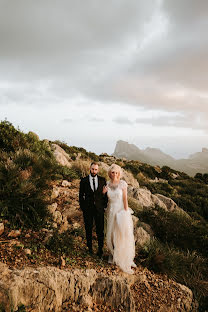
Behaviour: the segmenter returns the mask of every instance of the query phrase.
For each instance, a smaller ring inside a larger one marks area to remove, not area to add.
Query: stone
[[[179,207],[177,205],[172,199],[160,194],[156,194],[156,195],[165,205],[169,211],[173,211],[177,208]]]
[[[4,232],[4,224],[2,223],[0,223],[0,237]]]
[[[21,235],[21,230],[13,230],[8,234],[8,238],[9,237],[15,238]]]
[[[31,255],[31,250],[27,248],[28,249],[24,249],[25,254],[27,255]]]
[[[72,166],[72,164],[70,162],[72,161],[71,158],[60,146],[56,144],[52,144],[52,149],[57,162],[61,165],[64,166],[68,166],[66,167],[71,168]]]
[[[134,300],[128,283],[125,278],[118,276],[107,276],[92,269],[88,270],[82,270],[76,269],[73,271],[67,271],[52,267],[44,267],[32,268],[28,267],[21,270],[9,270],[4,265],[2,269],[8,273],[1,275],[0,300],[0,305],[7,303],[6,312],[10,312],[12,307],[14,311],[17,311],[19,305],[24,305],[28,307],[33,307],[33,310],[41,312],[50,311],[62,311],[62,305],[68,302],[73,302],[77,304],[81,303],[87,307],[92,306],[93,302],[104,304],[106,301],[114,309],[122,308],[128,312],[134,312],[135,310]]]
[[[62,223],[62,215],[60,211],[55,211],[53,215],[54,217],[54,221],[59,224]]]
[[[66,187],[70,187],[71,186],[71,182],[67,181],[68,180],[63,180],[62,182],[62,186]]]
[[[148,233],[143,229],[144,228],[140,226],[140,227],[137,228],[135,232],[135,242],[137,246],[142,247],[146,244],[148,244],[149,243],[151,238],[149,233]]]
[[[137,188],[135,189],[134,190],[133,197],[138,200],[138,202],[141,206],[146,207],[154,207],[154,204],[152,200],[152,195],[150,191],[144,188]]]
[[[57,203],[54,203],[48,206],[48,208],[49,212],[53,214],[56,210],[58,206]]]
[[[51,195],[51,199],[54,199],[58,197],[60,193],[60,191],[58,187],[54,187]]]
[[[159,196],[157,196],[153,194],[152,193],[151,199],[152,197],[152,201],[154,204],[155,205],[160,206],[158,207],[162,208],[167,211],[168,209],[164,202],[157,197]]]
[[[73,225],[73,228],[76,229],[80,228],[82,226],[78,223],[76,221]]]

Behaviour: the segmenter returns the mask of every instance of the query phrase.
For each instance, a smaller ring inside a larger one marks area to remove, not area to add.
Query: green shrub
[[[80,178],[80,174],[79,170],[75,169],[77,168],[71,167],[73,168],[69,168],[66,166],[60,166],[62,165],[58,166],[56,172],[60,179],[65,179],[70,181],[75,179],[79,179]]]
[[[63,254],[67,256],[68,255],[73,251],[74,247],[73,233],[72,233],[68,230],[64,232],[60,234],[59,235],[58,231],[54,232],[53,236],[49,239],[46,245],[46,248],[53,252],[55,254],[59,255],[63,255]]]
[[[27,143],[26,135],[22,132],[20,130],[16,130],[14,126],[9,122],[7,120],[0,122],[0,149],[2,149],[7,152],[13,152],[17,149],[21,147],[26,147],[26,141]]]
[[[156,236],[161,242],[166,243],[181,249],[185,251],[189,250],[198,252],[205,256],[208,254],[208,228],[206,224],[204,225],[199,221],[193,220],[192,218],[177,212],[169,212],[159,207],[155,207],[157,208],[151,209],[146,208],[142,211],[138,211],[137,214],[141,221],[148,223],[151,227]]]
[[[208,285],[207,278],[208,274],[207,259],[199,255],[195,252],[185,251],[179,250],[173,247],[171,247],[166,243],[162,243],[157,240],[153,240],[141,251],[137,260],[142,262],[142,264],[146,266],[155,272],[160,273],[166,274],[170,278],[175,280],[175,281],[185,285],[191,289],[194,293],[197,299],[201,304],[201,306],[205,304],[203,302],[208,295]]]
[[[92,152],[87,152],[87,150],[83,148],[74,146],[69,146],[65,143],[60,141],[54,141],[53,143],[57,144],[62,148],[66,151],[65,152],[69,154],[73,161],[74,160],[75,160],[78,154],[81,154],[81,159],[88,159],[88,158],[92,160],[93,161],[99,161],[99,156]]]
[[[51,180],[55,178],[56,174],[55,173],[56,165],[53,158],[38,155],[28,150],[23,149],[13,153],[8,153],[4,152],[0,153],[0,212],[1,218],[9,220],[12,225],[17,227],[21,226],[38,228],[44,225],[46,218],[48,215],[47,207],[48,203],[46,197],[51,188],[50,184]]]

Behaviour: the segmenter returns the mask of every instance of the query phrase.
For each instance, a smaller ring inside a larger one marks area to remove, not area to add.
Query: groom
[[[97,175],[99,170],[98,163],[93,162],[90,167],[90,174],[87,176],[81,179],[80,183],[79,198],[80,207],[83,212],[88,250],[89,250],[90,254],[93,254],[92,243],[92,236],[93,220],[95,221],[97,238],[98,242],[98,251],[97,255],[101,258],[103,253],[104,229],[104,210],[107,205],[107,193],[103,194],[103,188],[106,184],[106,179]]]

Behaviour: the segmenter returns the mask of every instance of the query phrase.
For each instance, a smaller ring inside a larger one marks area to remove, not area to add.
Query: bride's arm
[[[125,187],[122,189],[123,193],[123,197],[124,209],[127,210],[128,210],[128,206],[127,193],[127,187]]]

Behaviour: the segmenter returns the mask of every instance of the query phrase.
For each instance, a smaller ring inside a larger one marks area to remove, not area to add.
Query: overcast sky
[[[61,140],[70,145],[80,146],[97,153],[105,152],[112,153],[117,140],[124,140],[137,145],[139,148],[156,147],[177,158],[185,157],[194,152],[200,151],[203,146],[208,147],[208,24],[208,1],[202,0],[114,0],[108,1],[90,0],[0,0],[0,120],[7,119],[24,132],[35,131],[41,139]]]

